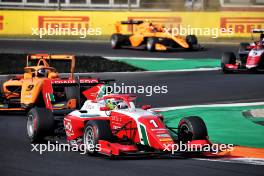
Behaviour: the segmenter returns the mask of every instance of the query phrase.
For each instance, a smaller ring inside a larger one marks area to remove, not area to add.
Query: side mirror
[[[100,111],[110,111],[110,108],[105,106],[104,107],[100,107]]]
[[[141,109],[146,110],[150,109],[151,107],[151,105],[143,105],[141,108]]]

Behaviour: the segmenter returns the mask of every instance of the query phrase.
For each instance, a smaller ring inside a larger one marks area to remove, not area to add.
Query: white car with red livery
[[[264,29],[255,29],[254,28],[253,33],[260,33],[260,37],[258,41],[254,41],[251,43],[240,43],[240,46],[238,54],[239,56],[237,59],[236,55],[232,52],[226,52],[222,55],[221,62],[221,66],[223,73],[230,73],[242,70],[245,70],[257,72],[263,72],[264,70]]]
[[[182,118],[179,123],[177,128],[173,128],[167,127],[164,123],[162,115],[149,109],[151,105],[145,105],[139,108],[135,104],[136,98],[134,95],[122,94],[103,94],[105,85],[99,84],[82,92],[87,99],[80,110],[74,110],[63,118],[63,128],[66,134],[66,141],[72,145],[83,145],[87,146],[87,153],[92,154],[100,153],[110,156],[132,155],[143,154],[167,154],[171,152],[173,146],[180,143],[187,144],[198,144],[202,151],[203,146],[211,144],[208,138],[207,129],[205,123],[200,117],[194,116]],[[48,113],[45,120],[42,119],[42,124],[34,123],[34,117],[36,122],[41,122],[40,118],[41,114],[36,111],[33,119],[28,117],[28,124],[31,124],[34,132],[29,137],[33,143],[47,136],[56,135],[55,132],[58,128],[54,128],[52,113]],[[43,131],[45,131],[47,135],[43,135]]]

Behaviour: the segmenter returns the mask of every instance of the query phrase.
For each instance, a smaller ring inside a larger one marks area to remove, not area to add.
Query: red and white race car
[[[179,121],[178,128],[171,128],[166,126],[163,121],[163,116],[155,112],[150,110],[150,105],[145,105],[138,109],[135,104],[136,96],[125,94],[102,94],[105,84],[99,84],[82,92],[86,96],[87,100],[80,110],[74,110],[63,118],[63,128],[66,134],[66,141],[72,145],[85,145],[88,153],[93,154],[99,153],[111,156],[146,154],[166,154],[170,153],[174,145],[181,143],[186,144],[199,144],[200,148],[199,152],[201,152],[203,146],[211,144],[208,138],[207,129],[205,123],[200,117],[194,116],[184,118]],[[36,142],[47,136],[55,136],[59,128],[55,122],[54,117],[49,110],[35,109],[29,112],[27,126],[28,132],[28,136],[32,142]]]
[[[254,71],[261,72],[259,71],[264,71],[264,29],[255,29],[251,32],[256,33],[260,33],[260,37],[258,41],[254,41],[253,43],[240,43],[240,46],[238,54],[239,56],[237,59],[236,56],[233,52],[226,52],[222,55],[221,62],[221,66],[223,73],[231,73],[235,71],[246,70]]]

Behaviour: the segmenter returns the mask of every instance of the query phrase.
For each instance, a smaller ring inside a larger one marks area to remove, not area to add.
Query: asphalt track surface
[[[31,146],[26,138],[26,120],[24,116],[14,114],[10,115],[0,115],[0,174],[4,176],[15,175],[39,176],[56,175],[118,175],[150,175],[154,176],[167,175],[183,175],[187,176],[192,175],[230,175],[234,176],[263,175],[264,167],[255,165],[207,161],[178,157],[174,159],[168,158],[139,158],[112,160],[101,157],[92,157],[80,154],[76,152],[48,152],[41,155],[36,152],[31,152]],[[193,72],[171,73],[118,73],[112,74],[106,73],[91,75],[102,78],[115,78],[118,82],[118,84],[125,83],[125,85],[168,85],[168,94],[155,94],[150,97],[143,95],[139,95],[140,99],[140,104],[151,104],[155,107],[161,107],[182,105],[203,104],[231,102],[250,102],[263,101],[264,79],[263,75],[257,74],[245,74],[223,75],[216,71],[208,72]],[[236,50],[235,46],[223,46],[217,45],[208,47],[208,51],[185,53],[187,52],[153,53],[148,53],[143,51],[123,50],[119,52],[110,49],[107,44],[89,44],[82,42],[78,43],[56,42],[1,41],[0,51],[11,52],[47,52],[56,50],[56,53],[64,53],[98,55],[111,56],[156,57],[187,57],[192,58],[217,57],[226,49]]]
[[[136,49],[123,49],[115,50],[111,49],[110,43],[94,43],[82,41],[82,42],[71,41],[71,42],[58,41],[54,42],[46,41],[35,40],[35,41],[30,40],[26,41],[22,40],[6,40],[0,39],[0,53],[51,53],[55,54],[58,53],[69,54],[86,55],[97,56],[120,57],[144,57],[167,58],[219,58],[223,52],[228,51],[237,51],[237,45],[226,46],[228,45],[205,44],[205,51],[195,52],[190,52],[183,49],[178,49],[168,52],[147,52],[143,50],[139,49],[135,50]]]

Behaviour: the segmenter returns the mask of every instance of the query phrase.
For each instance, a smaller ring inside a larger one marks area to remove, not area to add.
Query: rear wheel
[[[153,37],[151,37],[147,39],[147,47],[146,47],[148,51],[153,52],[156,50],[155,47],[155,46],[158,42],[158,39]]]
[[[0,93],[0,106],[4,106],[2,105],[1,105],[4,101],[3,93],[1,91]]]
[[[198,44],[198,40],[196,36],[194,35],[187,35],[186,38],[186,42],[188,43],[189,47],[189,49],[193,49],[193,46]]]
[[[109,121],[103,120],[90,120],[92,121],[88,121],[86,125],[84,130],[84,134],[83,138],[84,144],[89,155],[94,155],[98,153],[99,150],[100,152],[99,140],[106,140],[108,141],[112,139],[112,133],[110,127]]]
[[[227,69],[226,69],[225,65],[228,64],[234,64],[232,65],[236,64],[236,57],[234,53],[232,52],[226,52],[222,55],[221,60],[221,64],[222,72],[225,73],[230,73],[231,71]]]
[[[45,137],[53,134],[54,130],[55,123],[54,120],[51,110],[44,108],[40,108],[34,107],[36,108],[32,108],[28,113],[27,118],[27,133],[28,137],[32,143],[41,142],[44,138]]]
[[[3,85],[5,81],[4,80],[0,80],[0,92],[3,92]]]
[[[264,53],[261,57],[260,62],[259,60],[259,64],[257,68],[258,72],[262,72],[263,74],[264,70]]]
[[[3,82],[4,84],[5,80],[0,80],[0,103],[3,102],[4,99],[3,94]]]
[[[200,140],[207,139],[207,137],[208,135],[206,126],[204,122],[200,117],[196,116],[189,116],[191,117],[187,117],[183,118],[179,123],[178,128],[179,135],[178,133],[178,140],[184,143],[186,143],[189,141],[196,140]]]
[[[122,46],[123,45],[125,36],[124,36],[121,34],[113,34],[110,39],[111,45],[112,48],[115,49],[120,49]]]

